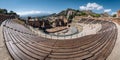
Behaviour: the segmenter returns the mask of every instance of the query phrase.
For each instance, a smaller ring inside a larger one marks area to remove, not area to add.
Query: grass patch
[[[13,21],[19,24],[25,25],[25,22],[17,19],[14,19]]]

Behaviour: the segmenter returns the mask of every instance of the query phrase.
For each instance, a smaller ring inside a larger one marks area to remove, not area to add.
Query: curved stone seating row
[[[13,17],[8,15],[0,14],[0,22],[2,22],[7,19],[12,19]]]
[[[4,21],[2,25],[3,25],[3,32],[6,45],[10,53],[14,60],[105,60],[111,52],[114,46],[117,36],[117,29],[116,25],[112,22],[103,21],[99,20],[93,21],[95,20],[87,20],[83,21],[81,20],[80,22],[88,24],[91,22],[95,24],[95,23],[99,23],[102,24],[102,29],[95,34],[89,35],[86,36],[73,39],[59,40],[61,39],[50,39],[41,37],[36,35],[29,30],[23,26],[11,20],[8,20]]]

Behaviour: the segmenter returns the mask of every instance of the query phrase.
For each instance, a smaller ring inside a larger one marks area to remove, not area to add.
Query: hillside
[[[106,13],[101,13],[101,14],[93,12],[92,10],[77,10],[69,8],[65,9],[67,10],[63,10],[57,14],[55,13],[52,14],[47,16],[42,16],[45,17],[52,17],[63,16],[67,17],[68,15],[73,18],[73,17],[78,16],[82,16],[86,17],[90,16],[95,17],[109,17],[110,15],[109,14],[105,12]]]

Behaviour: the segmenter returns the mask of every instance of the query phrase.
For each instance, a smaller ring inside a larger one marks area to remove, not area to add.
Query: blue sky
[[[116,12],[116,11],[120,9],[120,0],[0,0],[0,8],[4,8],[10,10],[12,10],[16,12],[21,15],[30,14],[36,13],[34,14],[41,13],[57,13],[61,11],[62,10],[66,10],[64,9],[70,8],[82,10],[93,10],[93,11],[98,13],[107,12],[110,14],[112,14]]]

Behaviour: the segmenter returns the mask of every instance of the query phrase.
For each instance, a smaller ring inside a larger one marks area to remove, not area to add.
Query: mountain
[[[83,16],[88,17],[86,16],[99,17],[106,17],[110,16],[110,15],[106,13],[102,13],[100,14],[96,13],[91,10],[77,10],[70,8],[65,9],[67,10],[62,10],[62,11],[56,14],[56,13],[51,14],[45,13],[36,14],[26,15],[22,16],[25,17],[29,17],[27,16],[36,17],[40,17],[44,18],[47,17],[51,17],[52,16],[53,17],[64,16],[68,18],[70,17],[74,18],[76,16]]]
[[[57,14],[55,14],[55,13],[47,16],[45,17],[56,16],[64,16],[68,17],[68,16],[72,17],[79,16],[86,16],[86,17],[90,15],[94,17],[100,17],[102,15],[97,13],[96,13],[91,10],[77,10],[69,8],[65,9],[67,10],[63,10]]]
[[[102,13],[101,12],[101,17],[110,17],[110,15],[106,12]]]
[[[68,9],[64,10],[57,14],[58,16],[61,15],[67,16],[67,15],[70,10],[73,14],[77,11],[75,9],[67,8]]]
[[[29,16],[34,17],[38,17],[50,15],[49,13],[40,13],[38,14],[33,14],[25,15],[21,15],[21,17],[28,17]]]

